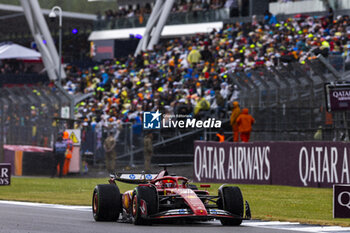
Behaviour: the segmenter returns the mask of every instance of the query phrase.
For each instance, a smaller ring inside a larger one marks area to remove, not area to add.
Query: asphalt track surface
[[[222,226],[219,221],[214,221],[201,223],[185,224],[178,223],[176,224],[160,224],[149,226],[136,226],[128,223],[112,222],[94,222],[90,207],[76,207],[68,206],[46,205],[45,204],[39,205],[28,203],[21,203],[0,201],[0,233],[101,233],[158,233],[224,233],[228,232],[233,233],[271,233],[316,232],[350,232],[349,229],[337,227],[328,229],[325,231],[316,227],[311,227],[295,223],[264,222],[258,221],[244,221],[241,227],[232,227]]]

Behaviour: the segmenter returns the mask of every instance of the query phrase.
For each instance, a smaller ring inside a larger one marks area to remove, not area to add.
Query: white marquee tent
[[[32,49],[30,49],[20,45],[11,43],[7,43],[5,44],[0,44],[0,59],[27,59],[32,60],[39,59],[41,58],[41,54],[38,52]]]

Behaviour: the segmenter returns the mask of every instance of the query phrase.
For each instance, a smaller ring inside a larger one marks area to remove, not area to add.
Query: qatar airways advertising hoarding
[[[285,185],[309,187],[331,187],[335,184],[350,184],[349,158],[350,148],[350,144],[338,142],[266,142],[234,143],[226,142],[222,143],[214,142],[196,141],[194,147],[194,180],[197,182],[232,183],[255,184],[264,184]]]
[[[11,183],[11,164],[7,163],[0,163],[0,186],[6,185],[10,185]]]
[[[333,218],[350,218],[350,185],[344,185],[338,184],[333,186]]]
[[[327,83],[326,85],[325,83],[326,103],[327,110],[328,112],[337,111],[345,111],[350,110],[350,83]]]

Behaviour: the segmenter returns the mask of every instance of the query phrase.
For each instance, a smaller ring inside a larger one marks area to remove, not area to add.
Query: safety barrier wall
[[[11,164],[12,169],[11,170],[13,175],[20,176],[25,175],[23,176],[30,175],[51,175],[52,169],[53,160],[52,155],[52,149],[43,147],[31,146],[4,145],[4,162]]]
[[[350,184],[349,162],[350,148],[350,143],[334,142],[262,142],[240,143],[230,143],[226,142],[222,143],[214,142],[196,141],[194,144],[194,156],[193,175],[195,182],[232,183],[255,184],[264,184],[298,186],[307,187],[332,187],[333,184]]]

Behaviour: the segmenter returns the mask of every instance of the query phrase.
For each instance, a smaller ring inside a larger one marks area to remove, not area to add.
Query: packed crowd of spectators
[[[333,19],[333,14],[325,17],[310,17],[299,15],[281,22],[277,21],[276,17],[267,12],[263,22],[258,22],[254,16],[251,23],[238,23],[231,25],[226,25],[222,30],[190,37],[168,40],[157,45],[153,51],[145,51],[137,57],[130,56],[117,60],[110,60],[100,65],[85,70],[68,66],[65,87],[71,94],[93,92],[94,96],[78,105],[76,109],[76,117],[82,120],[84,125],[116,125],[126,122],[141,123],[142,111],[158,111],[167,114],[193,115],[195,117],[204,117],[208,116],[223,117],[229,105],[239,98],[239,92],[230,80],[229,73],[239,71],[244,71],[249,79],[251,71],[291,62],[298,62],[305,65],[306,59],[312,59],[319,54],[327,57],[329,53],[348,56],[350,33],[350,21],[348,16],[339,16]]]
[[[269,2],[278,2],[282,3],[291,2],[304,1],[306,0],[269,0]]]
[[[219,9],[224,7],[226,0],[179,0],[174,3],[172,13],[203,11],[214,10]],[[142,6],[139,4],[135,5],[121,6],[117,9],[114,10],[112,9],[105,11],[105,19],[109,20],[110,19],[126,18],[135,17],[141,17],[146,14],[151,14],[152,8],[151,4],[147,3]]]
[[[20,61],[13,59],[9,59],[11,60],[1,60],[0,65],[0,74],[16,74],[27,73],[31,73],[34,71],[32,71],[31,67],[26,67],[23,62],[18,62]]]

